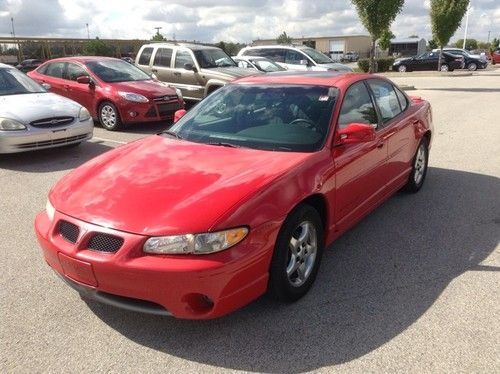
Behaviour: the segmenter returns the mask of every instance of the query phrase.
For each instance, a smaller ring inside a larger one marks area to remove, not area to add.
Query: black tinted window
[[[286,50],[285,49],[277,48],[263,48],[261,49],[254,49],[245,51],[244,55],[253,56],[260,56],[265,57],[276,62],[285,62],[285,54]]]
[[[376,111],[368,91],[364,83],[363,82],[359,82],[352,85],[346,92],[341,109],[338,122],[339,128],[341,129],[352,123],[358,123],[375,125],[378,124],[378,119]]]
[[[56,62],[48,65],[46,70],[45,73],[46,75],[58,78],[63,78],[64,67],[65,63],[63,62]]]
[[[192,58],[190,53],[187,51],[177,51],[175,62],[175,68],[184,68],[185,63],[186,64],[190,64],[194,66],[194,62]]]
[[[292,50],[287,50],[286,53],[285,63],[299,65],[301,60],[307,60],[307,58],[300,53],[296,51]]]
[[[158,66],[166,67],[170,67],[171,63],[172,51],[172,49],[168,48],[159,48],[156,53],[154,60],[153,65]]]
[[[144,48],[142,52],[138,61],[138,64],[141,65],[149,65],[149,64],[153,50],[153,48]]]
[[[374,94],[377,105],[379,108],[384,122],[388,121],[396,116],[401,113],[401,109],[398,98],[394,89],[393,85],[387,82],[379,80],[368,80],[368,83],[371,89]]]

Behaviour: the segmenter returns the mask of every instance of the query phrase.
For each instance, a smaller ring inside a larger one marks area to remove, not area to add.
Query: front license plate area
[[[64,272],[66,276],[73,280],[96,288],[98,284],[93,271],[92,264],[87,262],[72,258],[61,253],[58,253],[59,261]]]

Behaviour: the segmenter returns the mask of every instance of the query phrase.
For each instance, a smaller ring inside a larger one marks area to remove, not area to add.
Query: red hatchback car
[[[293,301],[304,295],[314,282],[324,248],[402,187],[414,193],[421,188],[425,179],[432,136],[431,107],[424,99],[409,97],[387,78],[367,74],[320,72],[295,74],[286,72],[245,78],[227,85],[213,93],[181,118],[170,130],[123,146],[99,156],[68,174],[50,191],[46,209],[36,217],[35,229],[47,263],[69,284],[87,297],[128,309],[191,319],[206,319],[222,316],[252,301],[267,291],[280,300]]]
[[[175,111],[184,106],[184,102],[180,90],[153,79],[141,70],[131,64],[119,59],[102,57],[70,57],[51,60],[46,62],[35,70],[28,73],[30,77],[42,84],[50,84],[50,91],[72,99],[87,108],[93,117],[99,121],[103,127],[109,130],[117,130],[123,125],[156,121],[171,120]]]

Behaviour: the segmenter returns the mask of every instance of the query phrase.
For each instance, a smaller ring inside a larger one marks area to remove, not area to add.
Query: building
[[[427,43],[425,39],[413,38],[407,38],[403,39],[395,39],[391,40],[391,45],[389,49],[389,55],[396,56],[404,56],[402,57],[418,55],[425,52],[426,50]]]
[[[320,37],[312,37],[292,38],[292,44],[302,44],[307,45],[319,51],[329,55],[335,60],[340,60],[346,52],[354,52],[360,55],[358,57],[365,57],[369,56],[371,45],[371,37],[367,35],[344,35],[340,36]],[[252,46],[267,45],[277,44],[276,39],[257,39],[252,42]]]

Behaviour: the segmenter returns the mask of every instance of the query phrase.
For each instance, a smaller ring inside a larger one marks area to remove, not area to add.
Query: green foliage
[[[484,42],[478,41],[478,49],[487,50],[489,49],[490,45],[490,43],[486,42]]]
[[[224,51],[230,56],[234,56],[238,54],[238,52],[247,45],[241,43],[225,42],[221,41],[217,43],[216,42],[215,46],[222,49]]]
[[[500,43],[500,39],[494,38],[490,43],[490,50],[494,50],[493,51],[497,49],[498,47],[499,49]]]
[[[374,62],[375,50],[375,43],[377,39],[381,38],[383,32],[390,29],[390,26],[396,17],[401,11],[404,4],[404,0],[350,0],[355,6],[359,17],[362,23],[370,34],[372,38],[372,45],[370,53],[370,72],[374,72],[375,68]]]
[[[163,35],[158,32],[153,36],[152,35],[151,41],[162,42],[160,41],[165,41],[167,40]]]
[[[113,49],[107,44],[103,41],[96,37],[96,39],[95,40],[91,40],[86,43],[84,47],[83,52],[84,55],[95,56],[112,56],[113,54]]]
[[[473,50],[478,48],[478,44],[477,40],[473,39],[468,39],[466,40],[465,49],[469,50]],[[459,39],[455,44],[455,47],[459,48],[463,48],[463,44],[464,40],[463,39]]]
[[[434,39],[430,39],[429,41],[428,39],[428,49],[430,50],[437,49],[439,47],[437,43]]]
[[[389,49],[391,44],[391,40],[396,37],[395,36],[389,28],[382,33],[382,35],[378,41],[378,45],[380,48],[381,49],[385,51]]]
[[[276,40],[278,44],[292,44],[292,39],[290,36],[289,37],[285,31],[283,33],[278,36]]]
[[[450,39],[460,25],[461,21],[467,10],[469,4],[469,0],[431,0],[431,12],[430,10],[432,32],[433,38],[441,48],[447,45]]]
[[[378,67],[377,72],[385,72],[390,71],[395,60],[394,58],[380,58],[375,61],[377,66]],[[359,59],[358,62],[358,66],[361,72],[368,72],[370,69],[370,59],[366,58],[364,59]]]

